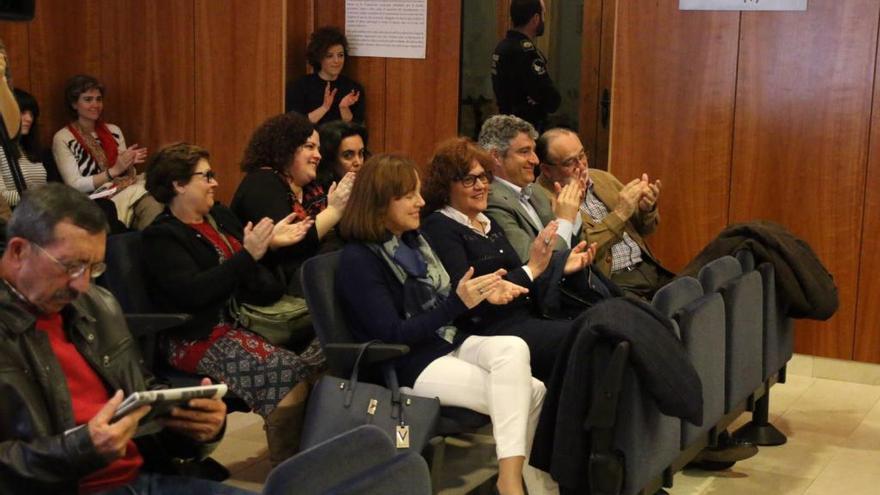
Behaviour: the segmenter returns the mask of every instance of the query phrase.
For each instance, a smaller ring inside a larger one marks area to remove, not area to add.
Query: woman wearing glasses
[[[275,223],[267,217],[243,226],[228,209],[214,201],[214,193],[218,183],[208,160],[208,152],[200,147],[179,143],[162,149],[150,159],[147,169],[147,190],[167,208],[144,232],[144,248],[152,298],[166,311],[193,314],[192,320],[165,336],[164,347],[170,365],[184,371],[208,376],[224,383],[266,421],[271,460],[277,463],[295,452],[307,393],[307,379],[323,370],[325,361],[316,339],[300,354],[272,345],[260,336],[241,328],[231,321],[226,310],[232,297],[243,303],[270,305],[282,296],[284,289],[270,271],[258,263],[268,252],[293,245],[301,241],[312,226],[311,218],[293,224],[293,213]]]
[[[317,181],[326,191],[333,182],[338,182],[349,172],[357,172],[369,156],[367,148],[368,136],[366,128],[362,125],[355,122],[333,121],[320,126],[319,130],[321,159],[317,172]]]
[[[507,280],[529,289],[529,297],[517,299],[504,306],[478,305],[455,322],[470,333],[482,335],[516,335],[526,341],[530,349],[534,376],[544,382],[549,378],[560,347],[570,328],[570,322],[563,319],[547,319],[562,316],[560,284],[567,275],[581,272],[592,262],[596,246],[587,247],[583,242],[571,250],[554,253],[552,244],[557,226],[555,222],[548,224],[531,245],[529,260],[524,265],[504,234],[483,212],[487,208],[492,160],[488,154],[467,138],[455,138],[440,144],[431,160],[425,181],[424,193],[428,215],[421,229],[455,284],[472,265],[475,277],[505,268]]]
[[[241,167],[246,175],[239,185],[232,200],[231,209],[242,222],[258,222],[265,216],[277,222],[292,214],[297,221],[312,218],[314,222],[302,242],[270,253],[265,261],[272,271],[283,275],[290,294],[302,297],[297,270],[305,260],[321,251],[335,249],[338,245],[333,231],[345,209],[354,179],[354,172],[346,173],[338,182],[332,183],[325,190],[317,180],[317,169],[322,158],[319,135],[314,126],[306,117],[295,113],[287,113],[270,118],[255,130],[245,151]]]

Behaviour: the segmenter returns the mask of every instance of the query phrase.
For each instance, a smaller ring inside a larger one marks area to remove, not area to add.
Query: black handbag
[[[419,454],[434,435],[439,416],[440,404],[438,398],[426,398],[402,394],[399,389],[396,373],[391,363],[383,363],[383,372],[388,388],[370,383],[358,382],[359,365],[366,350],[373,342],[362,343],[349,380],[325,375],[315,385],[308,402],[300,447],[303,450],[362,425],[371,424],[381,428],[392,440],[398,449],[405,449]]]

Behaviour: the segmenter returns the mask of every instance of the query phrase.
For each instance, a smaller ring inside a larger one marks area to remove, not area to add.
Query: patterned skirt
[[[299,354],[269,343],[263,337],[246,330],[224,324],[216,326],[208,339],[198,340],[168,339],[168,360],[172,366],[183,371],[208,376],[214,381],[226,383],[231,392],[245,401],[252,410],[265,418],[269,416],[277,404],[297,383],[325,370],[327,363],[316,338]]]

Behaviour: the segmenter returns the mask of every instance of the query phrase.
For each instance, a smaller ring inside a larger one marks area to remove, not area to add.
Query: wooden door
[[[624,183],[644,173],[662,180],[663,188],[659,205],[661,216],[660,228],[648,240],[655,253],[665,265],[674,270],[680,269],[728,223],[727,215],[737,58],[739,14],[728,12],[682,12],[678,10],[678,0],[662,0],[654,2],[617,2],[611,109],[609,170]]]
[[[853,358],[853,342],[864,189],[880,3],[873,0],[811,1],[806,12],[751,12],[742,14],[730,211],[731,222],[763,218],[778,221],[808,242],[833,274],[840,293],[840,310],[828,323],[797,321],[796,351],[847,360]]]

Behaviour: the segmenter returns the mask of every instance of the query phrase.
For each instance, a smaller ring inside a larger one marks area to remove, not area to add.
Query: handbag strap
[[[345,400],[345,407],[349,407],[351,404],[353,399],[354,391],[358,382],[358,375],[359,369],[363,356],[370,345],[380,342],[379,340],[373,340],[362,343],[358,348],[358,352],[357,357],[354,363],[349,382],[349,387],[346,393]]]
[[[391,401],[392,405],[391,410],[391,418],[397,418],[401,426],[405,425],[404,413],[404,409],[402,406],[401,395],[396,371],[391,363],[383,363],[382,369],[386,384],[386,385],[391,391]]]

